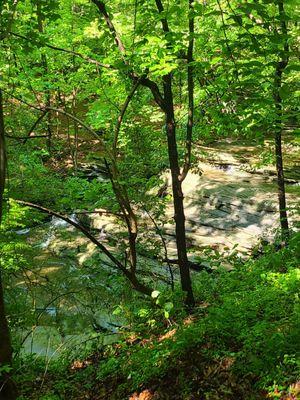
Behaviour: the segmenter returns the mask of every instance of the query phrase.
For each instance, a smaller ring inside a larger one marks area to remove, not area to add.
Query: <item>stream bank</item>
[[[121,332],[129,323],[123,316],[113,314],[115,307],[119,302],[118,293],[113,297],[110,282],[113,280],[115,286],[120,278],[120,288],[124,284],[123,279],[111,269],[105,258],[88,239],[60,219],[53,217],[51,221],[32,228],[25,228],[17,231],[33,249],[34,255],[30,268],[14,284],[14,289],[18,291],[21,301],[25,300],[27,307],[32,308],[32,324],[26,329],[22,328],[18,333],[18,343],[22,343],[23,352],[27,354],[35,353],[40,356],[52,359],[60,355],[62,351],[69,351],[81,343],[96,340],[101,344],[119,340]],[[203,250],[217,251],[229,254],[234,250],[244,257],[248,256],[261,239],[271,242],[274,238],[279,225],[277,207],[277,192],[273,168],[255,168],[258,159],[249,156],[253,150],[247,146],[235,147],[231,142],[216,151],[216,147],[201,146],[197,147],[198,161],[188,175],[183,185],[185,200],[186,226],[189,257],[191,261],[203,260]],[[95,233],[97,238],[105,243],[112,252],[118,244],[115,238],[117,234],[125,234],[124,226],[112,215],[107,215],[103,209],[83,215],[74,211],[70,218],[83,220]],[[289,166],[290,173],[287,184],[287,196],[290,220],[295,229],[299,223],[297,211],[299,195],[299,166],[295,163]],[[157,278],[169,279],[169,269],[159,260],[165,258],[163,252],[157,260],[144,255],[139,257],[140,263],[139,268],[147,274],[147,279],[156,282]],[[174,229],[172,200],[169,195],[166,205],[166,222],[162,227],[161,231],[167,247],[168,258],[172,259],[176,258],[175,234]],[[153,227],[153,223],[144,213],[140,213],[140,240],[149,244],[162,241]],[[85,166],[87,179],[108,179],[101,168]],[[164,190],[165,197],[171,192],[169,172],[164,172],[161,178],[165,181]],[[178,277],[176,266],[172,265],[176,281]]]

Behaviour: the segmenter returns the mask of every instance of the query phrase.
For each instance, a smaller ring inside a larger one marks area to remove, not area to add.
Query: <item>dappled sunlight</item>
[[[219,0],[130,0],[7,0],[0,3],[0,400],[300,400],[300,301],[299,237],[300,221],[299,198],[300,193],[299,80],[298,0],[259,1]]]

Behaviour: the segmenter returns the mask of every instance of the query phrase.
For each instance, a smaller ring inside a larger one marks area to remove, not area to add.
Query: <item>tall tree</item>
[[[175,115],[174,110],[173,87],[173,76],[171,72],[163,76],[163,81],[164,101],[165,105],[164,110],[165,115],[169,160],[172,179],[173,202],[174,206],[174,213],[178,262],[180,270],[182,288],[187,294],[187,303],[193,306],[194,300],[187,254],[184,205],[183,201],[184,197],[182,187],[182,183],[187,173],[189,167],[193,124],[193,79],[191,65],[193,54],[193,35],[194,33],[193,18],[189,17],[189,27],[190,33],[188,55],[188,76],[189,98],[189,112],[187,130],[187,157],[184,171],[181,175],[177,145]],[[162,30],[167,37],[170,32],[169,24],[166,17],[161,17]],[[157,9],[160,15],[164,15],[164,8],[161,0],[156,0]],[[166,45],[171,48],[172,44],[169,40]],[[192,3],[189,1],[189,9]]]
[[[3,287],[2,281],[1,266],[0,264],[0,400],[14,400],[16,397],[15,387],[6,368],[10,368],[12,360],[12,350],[9,331],[5,311]],[[5,139],[3,104],[2,91],[0,88],[0,224],[2,217],[2,204],[6,173],[6,162]]]
[[[282,236],[283,240],[288,239],[289,233],[289,225],[288,220],[285,187],[282,146],[282,140],[283,112],[281,91],[282,87],[282,76],[284,71],[288,64],[289,58],[289,54],[288,33],[285,10],[283,1],[278,1],[278,9],[280,25],[281,35],[283,39],[283,47],[279,54],[279,59],[276,66],[274,84],[274,100],[276,109],[275,134],[275,145],[276,165],[278,189],[279,211]]]
[[[173,76],[172,72],[166,73],[162,78],[163,93],[161,93],[158,84],[146,76],[142,77],[138,77],[133,68],[126,57],[126,48],[107,10],[104,2],[99,0],[93,0],[105,22],[129,72],[128,74],[133,81],[140,79],[141,84],[150,89],[157,104],[163,112],[165,116],[165,120],[168,150],[169,159],[172,181],[172,185],[176,238],[178,261],[180,272],[182,289],[186,294],[186,301],[188,305],[194,305],[194,299],[188,261],[187,252],[185,224],[184,204],[183,203],[184,198],[182,188],[182,182],[188,170],[189,162],[185,166],[183,175],[181,175],[176,134],[176,126],[174,108],[173,83]],[[168,48],[172,48],[172,43],[168,38],[171,33],[162,2],[159,0],[155,0],[156,5],[163,32]],[[188,143],[191,143],[191,137],[192,129],[191,120],[192,114],[190,113],[188,128]],[[190,38],[189,56],[191,57],[193,49],[191,40]],[[190,153],[190,144],[187,144],[188,158]],[[190,30],[194,28],[190,19]],[[190,32],[191,39],[194,32]],[[191,1],[188,6],[191,8]],[[189,82],[191,89],[191,79]]]
[[[36,9],[38,28],[39,33],[43,34],[44,30],[44,15],[42,7],[42,2],[41,0],[37,0],[36,3]],[[51,150],[52,130],[51,124],[52,124],[51,112],[50,110],[47,114],[47,146],[49,151]],[[43,74],[47,77],[49,71],[47,57],[44,53],[42,53],[41,58],[41,62],[43,70]],[[44,89],[45,91],[45,100],[46,106],[47,108],[51,107],[51,93],[49,89],[46,85]]]
[[[10,370],[12,362],[12,351],[9,328],[8,325],[5,311],[4,294],[3,289],[1,265],[0,266],[0,400],[14,400],[17,396],[16,387],[10,376]],[[5,137],[4,115],[3,108],[3,101],[2,90],[0,86],[0,223],[1,225],[3,208],[2,203],[6,177],[6,160]],[[13,2],[7,2],[7,4],[0,3],[0,20],[1,26],[4,31],[1,31],[0,40],[0,44],[4,40],[12,25],[18,1],[14,0]],[[8,17],[4,19],[3,15],[4,5],[8,13]],[[0,77],[0,84],[1,82],[1,75]]]
[[[280,225],[283,242],[289,238],[289,227],[285,185],[282,140],[282,133],[285,125],[292,115],[284,111],[293,108],[293,88],[291,83],[291,72],[295,66],[291,65],[297,58],[297,50],[293,52],[293,41],[297,45],[297,39],[292,34],[292,22],[297,26],[297,3],[292,0],[288,2],[277,0],[273,2],[252,0],[244,3],[227,0],[223,2],[218,1],[222,17],[226,45],[232,55],[232,48],[236,53],[235,67],[239,67],[238,86],[243,91],[239,93],[239,103],[247,106],[247,102],[251,99],[247,112],[249,117],[244,119],[249,125],[242,123],[243,130],[250,128],[256,135],[260,129],[263,133],[262,138],[266,131],[274,134],[275,151],[274,151],[277,176],[278,196]],[[221,4],[226,8],[226,15],[229,14],[233,22],[226,25]],[[240,109],[240,116],[244,110]],[[233,46],[229,45],[232,39]]]

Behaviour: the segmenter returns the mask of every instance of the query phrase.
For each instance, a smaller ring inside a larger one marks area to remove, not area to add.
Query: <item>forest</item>
[[[0,0],[0,400],[108,400],[295,400],[300,399],[300,95],[300,2],[293,0]]]

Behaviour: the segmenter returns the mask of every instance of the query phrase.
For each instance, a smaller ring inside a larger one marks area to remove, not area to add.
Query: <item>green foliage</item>
[[[1,241],[0,242],[0,260],[1,268],[10,271],[15,271],[28,266],[28,255],[31,254],[31,247],[17,233],[17,231],[27,226],[41,221],[37,214],[28,212],[28,211],[13,201],[5,204],[5,205],[0,232]]]
[[[0,260],[6,282],[11,286],[11,275],[30,268],[36,255],[29,241],[17,231],[46,222],[41,214],[23,207],[11,199],[25,200],[68,214],[102,208],[114,213],[122,211],[109,176],[101,180],[87,178],[82,171],[84,163],[112,164],[112,147],[115,141],[116,123],[126,99],[132,88],[132,77],[145,75],[155,83],[155,88],[165,94],[167,73],[172,79],[177,145],[173,149],[182,164],[186,148],[187,100],[187,65],[186,56],[189,40],[188,17],[195,16],[195,49],[192,63],[195,88],[195,110],[193,142],[199,143],[225,137],[250,138],[261,144],[266,136],[287,125],[299,123],[299,68],[297,56],[299,44],[299,6],[295,0],[284,1],[284,12],[278,9],[279,1],[194,1],[192,13],[188,11],[188,2],[172,0],[164,3],[165,10],[158,12],[154,1],[118,1],[104,2],[126,50],[121,55],[94,3],[87,0],[15,1],[1,2],[0,82],[4,97],[5,124],[7,139],[9,182],[1,231]],[[42,370],[43,382],[47,371],[54,381],[47,394],[40,394],[42,399],[71,398],[94,385],[116,377],[121,381],[116,394],[119,398],[156,380],[163,380],[171,370],[178,378],[181,393],[188,396],[197,377],[186,375],[181,365],[191,366],[187,354],[195,354],[198,376],[210,363],[232,358],[231,372],[243,380],[246,376],[260,388],[271,390],[297,380],[299,375],[299,339],[300,335],[299,308],[299,235],[294,235],[287,248],[276,252],[268,247],[262,258],[241,261],[234,250],[229,259],[235,270],[225,271],[226,260],[221,254],[210,249],[203,251],[200,259],[216,270],[194,276],[194,287],[199,300],[192,318],[183,307],[183,295],[178,286],[173,294],[153,278],[154,291],[150,300],[141,299],[131,292],[121,276],[107,271],[99,273],[99,266],[107,266],[99,253],[87,256],[73,276],[77,285],[92,293],[98,303],[106,299],[98,284],[103,281],[113,289],[109,299],[121,300],[114,314],[125,315],[129,322],[124,340],[102,352],[96,347],[84,346],[75,356],[96,356],[96,361],[76,375],[68,370],[68,358],[46,366],[33,360],[19,361],[25,373],[19,379],[20,386],[25,385],[24,396],[30,396],[30,387]],[[164,184],[160,176],[169,168],[164,114],[154,101],[150,89],[140,85],[127,108],[118,137],[116,161],[118,180],[139,220],[146,214],[155,218],[156,237],[148,238],[141,226],[137,240],[138,272],[151,272],[150,258],[160,259],[162,246],[157,234],[163,233],[166,205],[171,200],[168,194],[164,199],[157,196],[158,188]],[[22,289],[14,286],[7,295],[11,315],[27,311],[26,323],[35,324],[33,311],[28,311],[28,298]],[[121,260],[128,258],[127,234],[122,229],[106,242]],[[257,166],[274,164],[273,147],[261,149]],[[78,260],[81,248],[62,253],[65,259]],[[61,292],[72,280],[64,275],[55,290]],[[215,398],[210,389],[206,392],[201,381],[201,398]],[[280,81],[276,80],[280,60],[286,61]],[[55,109],[38,121],[42,108],[50,106]],[[22,317],[16,316],[12,323],[22,327]],[[160,27],[166,17],[169,28],[164,31]],[[197,157],[193,153],[192,166],[198,167]],[[94,279],[83,277],[86,268]],[[98,139],[84,125],[97,131]],[[68,231],[60,239],[71,240]],[[52,136],[47,138],[50,128]]]
[[[250,376],[257,381],[256,386],[266,389],[274,382],[278,385],[286,386],[298,378],[300,371],[300,350],[298,337],[300,337],[299,302],[300,273],[299,266],[299,234],[293,237],[289,247],[278,252],[268,249],[265,255],[257,260],[249,260],[246,264],[238,263],[233,271],[227,272],[221,269],[213,274],[202,273],[195,281],[196,290],[201,300],[194,315],[188,323],[183,313],[180,319],[176,305],[172,326],[162,331],[162,325],[150,324],[151,330],[143,334],[138,330],[129,337],[136,335],[132,345],[129,341],[119,346],[107,350],[105,360],[100,363],[97,378],[102,380],[117,375],[123,377],[125,386],[119,389],[121,393],[124,388],[135,390],[141,386],[147,387],[147,383],[157,379],[164,380],[164,376],[171,366],[178,364],[191,351],[198,351],[200,360],[231,357],[234,361],[232,371],[239,376]],[[154,309],[140,309],[136,315],[146,322],[160,318]],[[173,309],[173,302],[162,303],[162,309]],[[157,290],[151,296],[157,301],[161,295]],[[174,331],[170,336],[162,334]]]

